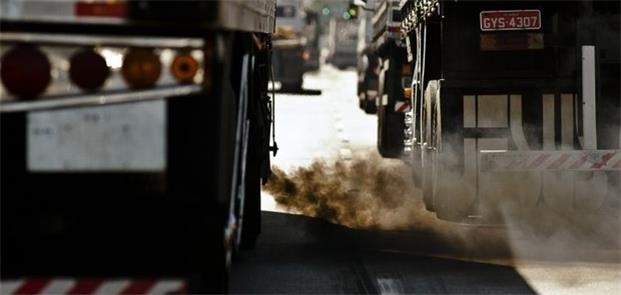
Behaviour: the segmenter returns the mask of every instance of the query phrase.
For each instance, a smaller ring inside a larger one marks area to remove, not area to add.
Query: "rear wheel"
[[[425,116],[426,128],[426,132],[425,136],[427,144],[424,154],[423,195],[425,203],[433,204],[432,210],[436,212],[437,217],[444,220],[455,222],[462,222],[466,221],[471,210],[472,203],[467,201],[466,196],[471,194],[472,184],[456,173],[455,160],[451,159],[454,155],[448,152],[450,146],[443,148],[442,144],[443,140],[442,130],[441,85],[437,80],[433,80],[428,83],[425,93],[426,112]]]
[[[427,210],[434,211],[434,192],[437,179],[436,175],[437,171],[438,147],[438,143],[434,141],[440,135],[433,136],[440,128],[438,103],[435,103],[438,99],[437,95],[438,91],[437,86],[437,81],[430,81],[426,89],[424,97],[424,108],[423,112],[424,132],[423,136],[424,142],[420,155],[422,167],[421,186],[423,201]]]
[[[377,106],[375,103],[375,101],[372,101],[367,99],[366,101],[365,99],[364,109],[365,113],[370,114],[376,114],[377,112]]]
[[[379,102],[377,106],[377,115],[378,131],[377,142],[378,150],[382,157],[389,158],[399,158],[402,154],[403,150],[404,114],[393,111],[398,95],[403,95],[400,86],[400,74],[399,59],[390,57],[387,61],[384,62],[384,66],[380,75],[380,85]]]

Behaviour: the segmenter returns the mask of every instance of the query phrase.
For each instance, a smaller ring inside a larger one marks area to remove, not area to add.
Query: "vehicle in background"
[[[373,38],[373,27],[372,20],[374,15],[375,5],[375,0],[369,0],[365,3],[362,3],[358,9],[358,17],[359,21],[357,42],[357,75],[358,79],[357,88],[357,92],[359,100],[359,107],[368,114],[375,114],[377,110],[378,81],[379,77],[379,59],[376,53],[375,47],[372,42]]]
[[[126,1],[35,1],[1,0],[0,5],[1,33],[1,94],[0,101],[1,171],[1,276],[3,293],[59,293],[88,294],[98,291],[105,293],[226,293],[232,251],[253,247],[260,232],[260,182],[270,176],[270,99],[267,91],[271,35],[274,29],[275,1]]]
[[[314,71],[318,71],[320,67],[320,48],[319,44],[320,40],[320,33],[319,16],[317,12],[311,11],[306,11],[306,20],[305,35],[307,40],[303,57],[305,61],[305,72]]]
[[[524,1],[498,1],[472,2],[407,0],[400,3],[403,19],[401,24],[408,50],[407,64],[414,68],[412,85],[406,89],[412,109],[405,118],[407,129],[404,146],[411,159],[415,183],[421,187],[426,207],[442,219],[458,222],[495,223],[510,219],[519,221],[539,212],[583,217],[619,212],[621,162],[620,91],[618,83],[620,78],[620,3],[600,1],[558,2]]]
[[[306,66],[305,52],[307,44],[307,39],[305,35],[306,23],[306,17],[302,0],[277,0],[276,17],[276,31],[273,36],[273,56],[272,63],[274,70],[274,79],[280,82],[282,91],[298,91],[302,89],[303,80],[303,76]]]
[[[375,6],[374,15],[372,19],[373,27],[372,45],[380,61],[380,66],[377,101],[377,145],[379,153],[384,157],[391,158],[398,158],[402,156],[404,145],[404,113],[410,109],[403,92],[404,87],[410,85],[412,68],[406,61],[406,47],[401,38],[399,0],[378,0]]]
[[[355,67],[357,64],[356,48],[357,44],[357,20],[348,18],[336,17],[330,19],[328,41],[329,53],[326,58],[326,62],[331,64],[342,70],[351,67]]]

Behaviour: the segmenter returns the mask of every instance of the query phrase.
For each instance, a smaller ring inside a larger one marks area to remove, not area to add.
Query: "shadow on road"
[[[516,270],[511,267],[417,255],[418,249],[430,250],[429,238],[423,234],[405,234],[401,232],[389,232],[369,230],[357,230],[333,224],[319,219],[281,213],[263,212],[263,231],[256,249],[248,253],[240,254],[233,269],[232,292],[239,293],[385,293],[390,291],[394,293],[450,293],[461,294],[465,293],[490,294],[506,293],[519,294],[533,294],[534,292]]]

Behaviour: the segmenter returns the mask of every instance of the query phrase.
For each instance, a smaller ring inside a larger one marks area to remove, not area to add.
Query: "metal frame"
[[[118,93],[99,93],[80,95],[62,98],[50,99],[46,99],[38,101],[8,101],[0,103],[0,113],[26,111],[30,111],[68,107],[94,106],[128,102],[151,100],[174,96],[182,96],[197,93],[203,88],[199,85],[185,85],[181,86],[174,86],[163,88],[135,91],[129,91]]]

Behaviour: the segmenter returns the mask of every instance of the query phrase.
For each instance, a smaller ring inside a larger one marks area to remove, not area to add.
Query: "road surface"
[[[338,217],[329,222],[307,216],[321,211],[306,211],[278,205],[272,194],[264,191],[262,198],[264,222],[257,249],[239,254],[233,267],[232,288],[233,293],[329,293],[432,294],[436,293],[471,294],[621,294],[621,269],[617,225],[592,230],[612,230],[607,240],[601,242],[593,237],[567,237],[564,231],[552,232],[542,237],[503,227],[476,227],[442,222],[421,208],[418,194],[397,198],[410,205],[417,204],[405,221],[394,222],[395,217],[383,211],[375,226]],[[370,167],[387,167],[389,171],[401,169],[402,164],[395,160],[381,160],[375,151],[376,116],[365,114],[358,109],[355,88],[356,77],[354,71],[339,71],[327,65],[318,73],[305,75],[305,88],[322,90],[321,96],[283,94],[277,95],[276,116],[277,139],[280,149],[272,164],[290,177],[298,170],[316,175],[334,176],[335,163],[368,163]],[[385,208],[374,203],[365,212],[373,217]],[[370,172],[386,172],[380,168],[367,168]],[[349,210],[359,210],[352,200]],[[336,224],[341,220],[354,228]],[[327,170],[318,172],[309,166]],[[315,186],[323,181],[315,179]]]

